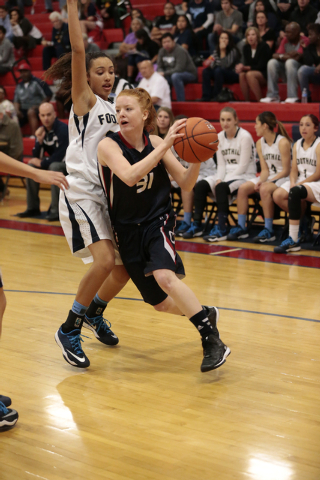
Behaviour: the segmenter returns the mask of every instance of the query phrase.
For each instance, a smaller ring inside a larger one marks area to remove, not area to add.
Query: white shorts
[[[96,242],[102,240],[111,240],[115,250],[115,261],[116,265],[122,264],[120,256],[115,243],[108,210],[107,203],[102,187],[95,185],[80,177],[69,175],[67,177],[70,189],[60,192],[59,213],[61,225],[70,248],[73,255],[81,258],[85,264],[92,262],[93,258],[90,251],[87,247]]]
[[[317,202],[320,203],[320,181],[315,182],[305,183],[302,185],[306,187],[308,186],[311,189],[314,196]]]
[[[284,177],[279,179],[274,182],[277,187],[279,187],[283,185],[284,183],[288,181],[288,177]],[[255,186],[257,184],[260,179],[260,177],[254,177],[248,181],[252,182]],[[266,180],[269,182],[272,182],[272,177],[270,177]]]

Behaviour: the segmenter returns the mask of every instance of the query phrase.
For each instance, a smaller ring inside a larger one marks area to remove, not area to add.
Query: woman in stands
[[[227,240],[228,228],[229,201],[237,195],[238,188],[244,183],[255,175],[254,148],[254,143],[251,135],[249,132],[238,126],[239,120],[235,110],[230,107],[224,107],[220,112],[220,123],[222,130],[218,135],[219,141],[219,147],[216,154],[217,158],[217,174],[206,178],[196,184],[194,203],[195,208],[194,215],[194,220],[189,230],[183,234],[183,238],[191,238],[203,235],[204,229],[202,222],[202,218],[208,195],[212,196],[216,199],[218,214],[218,225],[214,226],[208,235],[204,236],[204,239],[209,242]]]
[[[301,249],[299,237],[299,226],[301,217],[304,212],[306,202],[320,202],[320,138],[316,136],[319,128],[319,120],[314,114],[307,114],[301,118],[299,129],[302,138],[294,144],[292,166],[290,176],[290,180],[274,191],[273,198],[276,204],[289,213],[289,235],[287,239],[282,242],[280,246],[274,248],[274,253],[286,253],[292,251],[297,251]]]
[[[266,12],[262,11],[260,12],[256,12],[255,17],[254,25],[259,31],[261,38],[263,42],[267,43],[271,51],[274,51],[275,43],[277,37],[275,31],[271,28],[269,27],[268,22],[268,18]]]
[[[200,164],[193,164],[186,170],[170,151],[175,139],[184,135],[177,132],[185,125],[185,120],[179,120],[169,130],[164,140],[147,132],[152,130],[156,114],[149,94],[142,88],[120,92],[116,102],[117,119],[120,126],[120,132],[112,134],[100,142],[98,149],[98,159],[102,167],[100,171],[109,205],[110,216],[124,264],[131,278],[141,293],[145,302],[153,306],[157,310],[179,315],[184,314],[198,330],[202,338],[204,356],[201,368],[203,372],[215,369],[223,364],[231,351],[220,339],[216,325],[218,313],[216,308],[202,307],[195,295],[178,277],[184,276],[184,269],[181,259],[175,249],[174,231],[175,223],[175,216],[171,203],[171,185],[168,172],[181,187],[191,191],[198,176]]]
[[[237,48],[235,47],[232,35],[227,32],[222,32],[219,38],[218,46],[214,51],[211,57],[209,57],[210,64],[202,71],[202,97],[199,101],[220,101],[219,96],[222,90],[224,83],[230,84],[239,83],[239,76],[234,69],[240,58],[240,54]],[[214,83],[212,88],[211,86],[211,79]]]
[[[239,80],[241,88],[245,101],[250,101],[250,89],[258,102],[262,97],[261,88],[267,85],[267,64],[271,56],[271,51],[268,45],[260,39],[261,37],[258,29],[254,27],[248,27],[245,33],[246,43],[243,48],[244,63],[240,63],[236,65],[235,70],[239,75]]]
[[[184,48],[189,51],[190,55],[195,55],[196,53],[195,43],[196,43],[195,37],[189,20],[186,15],[180,15],[177,19],[177,21],[174,36],[174,41],[178,44]]]
[[[292,140],[288,135],[282,123],[278,121],[275,115],[271,112],[266,111],[257,116],[255,128],[257,135],[261,138],[256,142],[256,147],[260,162],[261,168],[261,173],[259,177],[255,176],[247,182],[240,186],[237,197],[238,225],[230,230],[227,240],[236,240],[248,237],[249,234],[246,228],[246,216],[248,208],[248,198],[255,193],[259,193],[261,198],[265,221],[265,227],[254,240],[257,243],[264,243],[274,241],[275,237],[273,230],[274,204],[272,196],[275,190],[288,180],[290,170],[291,156],[291,146]],[[278,126],[278,133],[273,131]]]
[[[167,107],[160,107],[157,112],[157,116],[154,134],[164,139],[173,123],[174,123],[174,118],[172,110]]]
[[[80,9],[79,13],[80,17],[80,26],[82,33],[88,34],[91,31],[97,29],[99,31],[103,29],[103,20],[101,16],[98,12],[94,4],[91,0],[81,0],[80,5]]]
[[[175,31],[178,16],[176,13],[174,4],[171,2],[166,2],[164,6],[164,15],[156,19],[154,26],[151,32],[151,39],[157,42],[161,47],[161,38],[164,33],[171,33],[173,36]]]
[[[115,255],[112,232],[105,200],[98,173],[96,154],[98,143],[110,131],[117,131],[119,127],[116,121],[114,106],[108,99],[114,85],[114,67],[112,61],[105,54],[98,52],[86,56],[78,17],[77,0],[68,0],[69,29],[72,53],[60,58],[47,72],[47,76],[54,79],[62,78],[61,94],[72,97],[73,105],[70,113],[69,128],[69,145],[66,156],[66,163],[70,188],[60,198],[60,221],[72,252],[76,256],[82,258],[85,264],[94,261],[80,283],[76,297],[66,321],[56,332],[55,339],[62,350],[65,360],[73,366],[84,368],[90,364],[80,344],[80,335],[82,325],[92,330],[99,341],[108,345],[115,345],[119,341],[105,322],[102,315],[108,301],[119,292],[129,279],[119,257]]]
[[[159,45],[151,39],[149,35],[145,29],[139,29],[135,34],[137,41],[135,50],[129,52],[128,57],[127,78],[130,83],[134,83],[134,81],[138,73],[137,66],[139,63],[145,60],[150,60],[154,64],[156,63],[159,49]]]
[[[147,33],[150,33],[152,29],[153,26],[152,21],[149,20],[145,18],[142,12],[139,8],[133,8],[131,11],[131,16],[132,20],[136,18],[139,18],[143,23],[145,27],[148,31]]]
[[[12,28],[13,39],[13,43],[16,49],[22,49],[24,55],[27,55],[28,51],[35,48],[36,46],[41,44],[42,38],[42,34],[38,28],[34,26],[31,22],[22,15],[18,7],[10,9],[10,21]]]

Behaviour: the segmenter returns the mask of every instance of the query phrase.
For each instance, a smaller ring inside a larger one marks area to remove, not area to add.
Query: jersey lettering
[[[237,160],[235,159],[227,159],[227,163],[230,164],[237,164]]]
[[[98,120],[99,118],[100,125],[103,125],[104,121],[105,121],[110,124],[111,123],[117,123],[117,121],[115,115],[107,113],[103,115],[98,115]]]
[[[151,189],[154,177],[154,173],[152,172],[151,172],[142,178],[136,185],[137,187],[141,187],[137,189],[137,193],[141,193],[145,190],[147,189]]]
[[[277,169],[275,165],[272,164],[271,167],[271,171],[272,169],[273,173],[277,173]]]

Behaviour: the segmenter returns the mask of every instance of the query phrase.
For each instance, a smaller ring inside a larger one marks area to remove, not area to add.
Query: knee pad
[[[301,214],[301,200],[307,198],[308,193],[306,188],[302,185],[299,185],[294,187],[290,189],[289,194],[288,200],[289,214],[289,218],[293,220],[300,220]]]
[[[220,182],[216,187],[215,191],[217,200],[221,201],[225,201],[227,199],[231,192],[230,191],[229,186],[228,184],[224,182]]]

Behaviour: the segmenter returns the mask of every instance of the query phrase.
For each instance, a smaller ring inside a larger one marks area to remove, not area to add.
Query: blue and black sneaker
[[[236,226],[232,228],[227,236],[227,240],[235,241],[238,240],[243,239],[248,237],[249,235],[247,228],[243,228],[239,225],[236,225]]]
[[[9,407],[11,404],[11,398],[10,398],[6,396],[0,395],[0,402],[1,402],[7,407]]]
[[[19,416],[17,411],[10,409],[7,408],[4,403],[0,402],[0,431],[5,431],[14,427],[14,426],[17,422]]]
[[[288,237],[288,238],[281,243],[281,245],[274,248],[274,253],[282,253],[295,252],[301,250],[301,246],[299,240],[296,242],[293,240],[291,236]]]
[[[190,225],[187,231],[181,236],[185,239],[188,239],[202,236],[204,232],[204,228],[202,226],[200,222],[192,222],[191,227]]]
[[[182,237],[185,232],[190,228],[190,224],[184,221],[182,221],[179,226],[175,229],[175,235],[179,237]]]
[[[85,316],[83,323],[83,327],[90,329],[94,334],[97,339],[101,342],[106,345],[113,346],[119,344],[119,338],[112,332],[111,327],[111,323],[100,315],[96,317],[92,318],[88,318]]]
[[[81,337],[81,333],[80,329],[76,329],[68,333],[63,333],[61,327],[60,327],[55,334],[55,340],[58,345],[62,350],[63,356],[64,358],[70,365],[81,368],[86,368],[90,366],[90,362],[83,351],[81,345],[81,341],[83,341]]]
[[[203,237],[205,241],[210,242],[214,242],[227,240],[228,232],[227,230],[223,231],[222,231],[218,225],[215,225],[211,230],[209,234]]]
[[[253,239],[254,243],[265,243],[274,241],[276,238],[274,232],[269,230],[268,228],[265,228]]]

